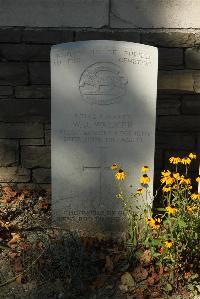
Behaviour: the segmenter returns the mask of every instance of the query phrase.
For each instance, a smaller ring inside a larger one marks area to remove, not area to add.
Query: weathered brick
[[[43,44],[41,43],[48,44],[55,44],[63,42],[68,42],[73,41],[73,32],[72,30],[58,29],[42,29],[34,28],[36,29],[31,28],[27,28],[23,30],[22,35],[22,41],[32,43],[38,43]]]
[[[109,0],[65,0],[61,1],[53,0],[43,0],[41,3],[41,0],[19,0],[15,1],[9,0],[3,1],[5,0],[0,0],[1,14],[0,22],[0,26],[13,26],[36,27],[88,27],[99,28],[108,25],[109,4]]]
[[[155,46],[168,47],[189,47],[194,46],[197,41],[198,43],[199,37],[199,33],[195,34],[195,33],[182,32],[178,32],[172,31],[174,32],[149,32],[141,33],[141,43]]]
[[[23,146],[21,149],[21,158],[23,167],[30,168],[40,167],[49,168],[51,163],[50,154],[50,147],[46,146]]]
[[[183,51],[182,49],[174,48],[159,48],[159,56],[158,54],[159,60],[159,67],[162,68],[166,66],[179,66],[183,65]]]
[[[18,142],[14,140],[10,140],[2,139],[0,141],[0,167],[7,166],[14,166],[14,165],[18,164]]]
[[[191,0],[185,1],[173,1],[159,0],[155,1],[141,0],[111,0],[111,7],[110,26],[114,28],[180,28],[199,28],[200,26],[199,12],[200,8],[200,2]]]
[[[200,115],[200,95],[184,95],[182,101],[182,113],[185,114],[196,115]]]
[[[20,139],[20,144],[21,146],[26,145],[44,145],[44,138],[34,139],[27,138],[25,139]]]
[[[18,62],[0,62],[0,67],[1,71],[0,76],[0,85],[24,85],[22,84],[26,85],[28,82],[28,75],[27,68],[26,64]]]
[[[51,123],[46,123],[45,126],[45,130],[51,130]]]
[[[0,167],[0,182],[23,182],[29,182],[30,178],[30,171],[27,169],[19,167]]]
[[[117,40],[122,41],[120,40],[131,42],[140,42],[140,34],[139,32],[121,31],[96,31],[92,30],[94,31],[77,31],[76,34],[76,39],[77,41],[90,40]]]
[[[200,69],[200,48],[198,47],[194,48],[190,48],[186,49],[185,54],[185,63],[187,68],[196,69]]]
[[[18,43],[21,41],[21,29],[15,28],[0,28],[0,42],[3,43],[5,42]]]
[[[172,131],[177,132],[181,131],[183,132],[200,131],[200,116],[182,115],[178,115],[180,116],[159,116],[157,122],[157,126],[159,130],[168,131]]]
[[[22,99],[0,99],[0,121],[7,122],[19,122],[17,121],[24,122],[36,122],[34,121],[43,122],[49,122],[50,118],[50,101],[44,99],[40,100]]]
[[[51,145],[51,130],[45,130],[45,144],[47,145]]]
[[[13,95],[13,87],[11,86],[0,86],[0,96],[8,96]]]
[[[181,133],[183,132],[178,133],[168,132],[157,132],[156,135],[156,148],[159,149],[168,149],[185,150],[193,148],[195,148],[195,135],[190,133],[191,134],[185,133]]]
[[[158,89],[163,91],[174,92],[184,92],[188,93],[194,92],[194,81],[193,72],[185,70],[183,71],[178,70],[180,71],[161,71],[159,72],[158,81]]]
[[[31,84],[43,84],[50,85],[50,64],[48,63],[42,62],[40,63],[29,63],[29,67],[30,77]]]
[[[17,98],[34,99],[50,98],[51,94],[51,91],[49,86],[44,86],[38,85],[40,86],[33,85],[31,86],[19,86],[15,87],[15,97]],[[1,90],[0,88],[0,92],[1,94]]]
[[[49,168],[50,169],[44,168],[36,168],[38,169],[33,169],[32,174],[32,176],[33,182],[38,183],[51,183],[51,169]]]
[[[31,183],[16,183],[18,184],[14,184],[14,187],[18,189],[16,190],[39,190],[37,191],[45,190],[51,194],[51,184]],[[9,182],[9,186],[12,186],[11,182],[10,184]],[[3,182],[2,185],[4,185]]]
[[[0,44],[0,58],[3,62],[4,60],[13,61],[49,61],[50,59],[50,45],[38,45],[18,44]]]
[[[156,147],[155,151],[154,164],[154,171],[158,170],[162,170],[163,168],[163,151],[159,149]]]
[[[1,123],[0,121],[0,138],[43,138],[44,135],[43,126],[42,124],[34,123]]]
[[[192,75],[193,73],[194,87],[194,92],[196,93],[200,93],[200,71],[193,71]]]
[[[156,109],[157,115],[179,115],[180,113],[180,107],[181,105],[180,98],[179,96],[175,96],[171,95],[172,96],[166,95],[159,95],[157,99],[157,104]]]

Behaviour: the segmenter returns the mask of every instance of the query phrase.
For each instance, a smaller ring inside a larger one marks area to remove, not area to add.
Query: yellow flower
[[[186,208],[189,213],[192,213],[195,208],[196,207],[188,206]]]
[[[119,169],[119,170],[115,175],[116,179],[119,180],[124,180],[126,176],[125,172],[121,169]]]
[[[191,195],[191,199],[195,200],[200,199],[200,193],[194,193]]]
[[[189,157],[185,157],[181,159],[181,163],[185,165],[187,165],[188,163],[188,166],[191,162],[191,159]]]
[[[154,218],[156,219],[152,218],[146,218],[146,220],[149,225],[152,229],[159,229],[160,228],[161,220],[160,218]]]
[[[114,163],[113,165],[112,163],[111,169],[114,170],[118,169],[119,165],[118,167],[118,164]]]
[[[168,170],[165,171],[165,170],[162,172],[161,173],[163,177],[167,177],[171,175],[171,172]]]
[[[178,173],[173,173],[173,177],[177,180],[180,180],[180,174]]]
[[[144,193],[144,189],[140,188],[139,188],[136,190],[137,194],[143,194]]]
[[[175,179],[170,176],[166,176],[168,177],[163,177],[161,180],[162,183],[166,183],[166,185],[172,185],[174,183]]]
[[[147,174],[145,174],[141,177],[140,178],[140,183],[143,185],[147,185],[150,181],[150,179]]]
[[[151,226],[152,225],[154,225],[155,221],[152,217],[150,218],[145,218],[146,222]]]
[[[200,177],[199,175],[196,179],[197,182],[200,183]]]
[[[191,184],[191,179],[190,178],[186,178],[182,175],[180,178],[180,184],[184,184],[189,185]]]
[[[159,229],[161,224],[161,219],[159,218],[155,218],[154,221],[154,223],[151,227],[154,229]]]
[[[169,160],[171,164],[176,164],[176,165],[181,162],[181,158],[179,157],[170,157]]]
[[[173,189],[172,188],[171,186],[165,186],[162,188],[163,192],[169,193],[167,192],[169,192]]]
[[[170,205],[172,206],[168,206],[167,205],[166,210],[168,213],[168,214],[172,214],[172,215],[176,213],[178,211],[177,208],[176,209],[174,205]]]
[[[168,239],[170,240],[165,241],[165,245],[167,248],[171,248],[173,245],[173,244],[172,240]]]
[[[141,172],[147,172],[151,169],[147,166],[144,166],[141,168]]]
[[[196,154],[190,153],[189,156],[190,159],[196,159],[197,155],[196,157]]]

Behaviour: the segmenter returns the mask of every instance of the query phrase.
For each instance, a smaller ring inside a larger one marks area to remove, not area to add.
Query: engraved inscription
[[[79,84],[79,89],[83,99],[89,104],[106,105],[113,104],[119,102],[125,94],[126,90],[126,85],[128,84],[128,80],[126,76],[122,71],[119,66],[113,63],[107,62],[98,62],[85,69],[81,76]]]

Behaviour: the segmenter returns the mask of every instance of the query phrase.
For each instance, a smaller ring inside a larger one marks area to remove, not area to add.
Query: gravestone
[[[113,163],[117,163],[128,173],[125,183],[125,189],[130,193],[139,187],[140,167],[147,164],[150,168],[151,181],[148,188],[152,191],[155,133],[157,78],[157,48],[150,46],[120,41],[84,41],[82,42],[66,43],[53,46],[51,52],[52,115],[52,207],[54,219],[67,228],[86,234],[93,235],[100,233],[115,234],[123,232],[124,226],[124,220],[119,199],[116,199],[117,187],[113,172],[110,167]]]

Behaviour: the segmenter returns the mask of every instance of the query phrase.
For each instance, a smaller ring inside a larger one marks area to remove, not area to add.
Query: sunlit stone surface
[[[150,173],[151,181],[149,188],[152,193],[155,132],[157,75],[157,49],[149,46],[127,42],[109,41],[84,41],[57,45],[52,48],[51,55],[52,110],[52,176],[53,210],[54,220],[68,228],[92,235],[99,233],[116,235],[124,230],[124,222],[119,200],[115,196],[118,191],[114,174],[110,167],[113,163],[118,163],[127,173],[125,190],[130,193],[139,187],[140,167],[147,164],[151,169]]]

